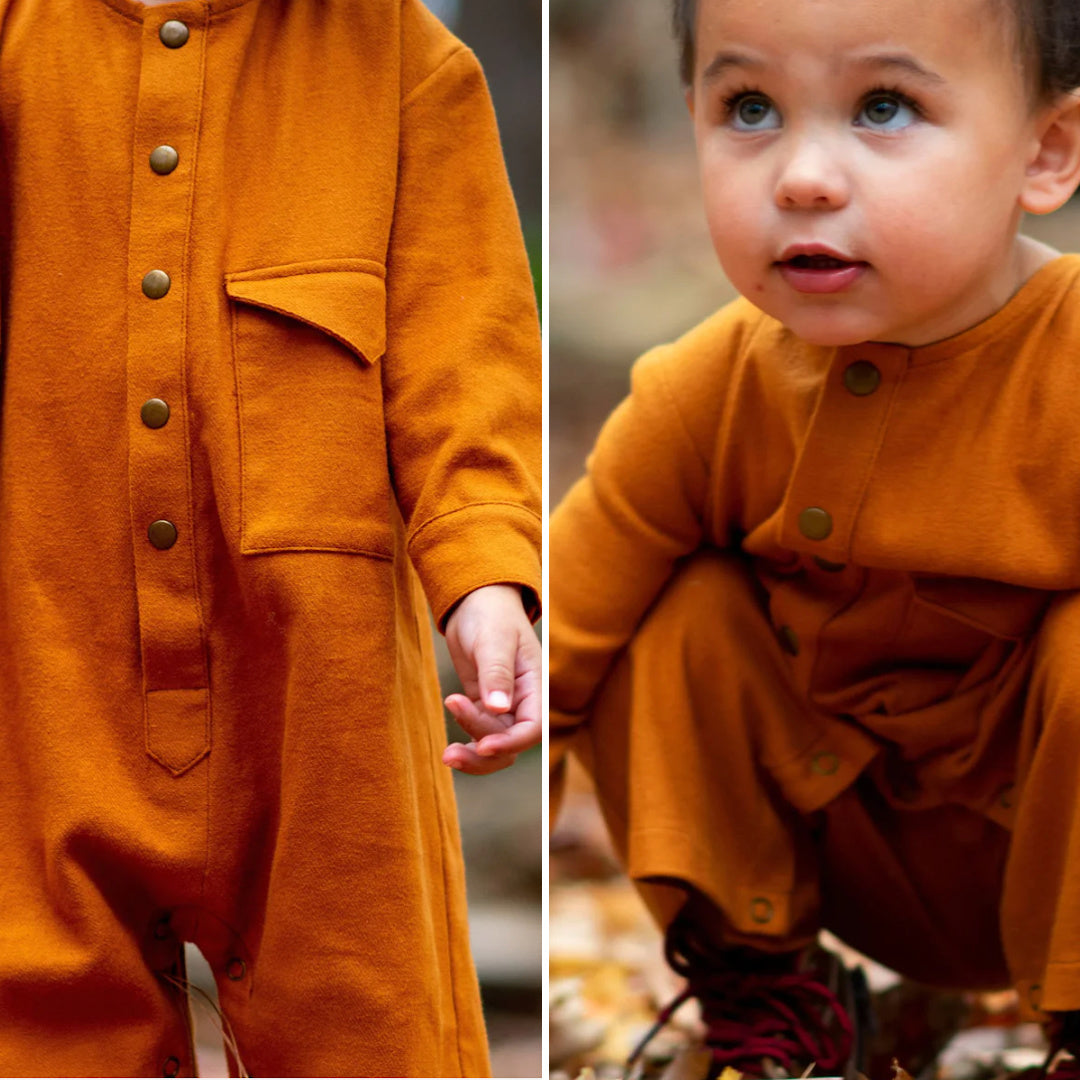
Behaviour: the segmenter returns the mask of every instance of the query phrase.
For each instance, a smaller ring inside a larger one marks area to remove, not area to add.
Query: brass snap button
[[[169,405],[161,399],[153,398],[146,401],[140,409],[140,414],[143,424],[152,429],[162,428],[167,422],[170,414]]]
[[[186,24],[178,20],[168,20],[162,24],[159,30],[159,37],[163,44],[170,48],[178,48],[185,44],[189,37],[189,30]]]
[[[774,915],[774,907],[771,901],[764,897],[756,897],[751,901],[750,908],[751,919],[758,924],[765,924],[771,921]]]
[[[880,370],[870,361],[856,361],[849,365],[843,373],[843,383],[849,392],[857,396],[866,396],[872,394],[878,389],[881,379]]]
[[[153,931],[153,937],[157,940],[165,940],[172,936],[171,919],[171,913],[165,913],[156,921]]]
[[[814,756],[811,763],[811,771],[815,774],[821,776],[829,776],[833,775],[838,771],[840,763],[838,755],[832,752],[823,752]]]
[[[152,545],[159,550],[165,550],[174,545],[178,537],[178,531],[173,523],[163,519],[152,522],[148,529],[148,537]]]
[[[833,529],[833,522],[830,514],[822,508],[816,507],[810,507],[801,512],[798,519],[798,526],[800,531],[806,538],[814,540],[824,540],[830,535]]]
[[[147,272],[142,281],[142,290],[146,296],[152,299],[161,298],[167,294],[171,285],[171,279],[166,272],[157,269]]]
[[[234,957],[227,963],[226,972],[228,978],[233,981],[238,981],[243,979],[246,973],[246,963],[240,958]]]
[[[169,1057],[164,1061],[161,1074],[165,1077],[175,1077],[179,1075],[180,1069],[180,1061],[175,1057]]]
[[[784,625],[777,632],[778,639],[783,650],[790,655],[794,657],[799,655],[800,649],[800,645],[798,637],[795,631],[790,626]]]
[[[149,161],[151,169],[157,174],[166,175],[175,169],[179,160],[178,152],[172,147],[168,145],[162,145],[153,149],[150,154]]]

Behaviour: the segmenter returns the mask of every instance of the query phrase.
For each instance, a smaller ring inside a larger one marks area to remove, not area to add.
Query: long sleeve
[[[495,117],[481,69],[472,52],[440,29],[417,2],[403,5],[404,55],[423,58],[429,70],[412,86],[410,69],[403,72],[399,173],[387,271],[388,343],[383,377],[389,456],[397,498],[406,524],[410,554],[441,627],[451,607],[473,588],[499,582],[522,584],[539,597],[541,386],[540,338],[533,289],[519,223],[500,148]]]
[[[562,758],[601,681],[672,573],[676,562],[709,539],[709,459],[725,396],[715,362],[698,363],[677,345],[655,349],[634,365],[631,394],[605,423],[589,462],[586,476],[578,481],[552,516],[550,530],[550,701],[553,792],[557,789]]]

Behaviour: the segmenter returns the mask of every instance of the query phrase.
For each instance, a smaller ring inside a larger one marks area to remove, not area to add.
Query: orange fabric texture
[[[707,895],[724,912],[730,931],[778,944],[812,932],[822,917],[819,872],[797,837],[862,777],[892,816],[964,811],[1012,832],[1007,865],[982,867],[977,879],[992,883],[1009,974],[1031,1001],[1048,1009],[1080,1009],[1080,880],[1070,846],[1077,833],[1077,654],[1080,637],[1080,519],[1071,510],[1080,477],[1073,405],[1080,383],[1069,358],[1080,335],[1080,257],[1064,256],[1043,267],[998,314],[955,338],[918,349],[884,345],[826,348],[807,345],[742,300],[636,365],[632,394],[607,421],[583,478],[553,515],[551,527],[551,699],[555,780],[566,748],[577,740],[636,879],[680,880]],[[687,589],[684,562],[705,547],[735,552],[753,573],[756,603],[728,600],[730,582]],[[972,856],[965,823],[956,847],[947,828],[925,865]],[[874,905],[865,903],[863,940],[875,941]],[[661,919],[672,915],[670,899],[653,905]],[[589,731],[603,712],[606,737]]]
[[[487,89],[476,59],[415,0],[190,0],[146,8],[135,0],[0,1],[0,124],[3,142],[3,395],[0,436],[0,834],[0,1075],[192,1075],[184,1006],[160,972],[178,970],[180,939],[195,941],[211,962],[248,1071],[277,1076],[488,1076],[487,1047],[467,932],[463,868],[428,621],[483,584],[510,581],[539,594],[540,355],[531,281]]]

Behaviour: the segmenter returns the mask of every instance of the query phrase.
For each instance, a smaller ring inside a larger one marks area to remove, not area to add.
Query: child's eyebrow
[[[859,67],[872,68],[896,68],[925,81],[943,85],[946,81],[944,77],[919,63],[914,57],[907,53],[875,53],[855,58],[854,64]]]
[[[727,70],[731,68],[760,68],[765,66],[764,62],[742,53],[734,52],[721,52],[716,54],[703,71],[702,80],[707,83],[717,78]]]
[[[924,81],[936,84],[943,84],[947,81],[939,74],[923,65],[910,54],[903,52],[898,53],[884,52],[859,56],[853,60],[855,66],[864,68],[885,69],[899,69]],[[764,61],[743,53],[732,51],[723,51],[716,54],[702,72],[702,81],[708,83],[716,79],[730,69],[762,68],[766,66]]]

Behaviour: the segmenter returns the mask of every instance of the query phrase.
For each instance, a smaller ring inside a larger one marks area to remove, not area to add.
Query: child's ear
[[[1047,214],[1060,207],[1069,199],[1080,184],[1080,91],[1072,91],[1047,108],[1040,117],[1035,152],[1027,167],[1025,180],[1019,199],[1022,209],[1032,214]]]

